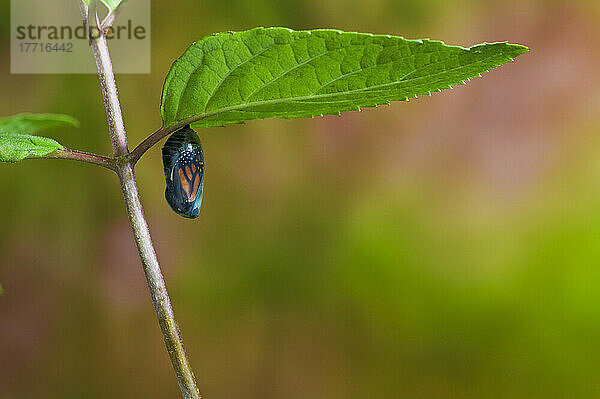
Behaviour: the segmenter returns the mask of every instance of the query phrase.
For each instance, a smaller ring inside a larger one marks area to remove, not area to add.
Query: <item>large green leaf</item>
[[[0,118],[0,162],[16,162],[29,157],[42,157],[64,147],[53,139],[31,135],[33,133],[52,128],[67,126],[78,126],[78,121],[68,115],[56,114],[33,114],[25,113],[3,118]]]
[[[284,28],[256,28],[249,31],[222,33],[207,37],[191,45],[172,66],[166,78],[162,95],[161,112],[164,126],[179,126],[190,123],[196,127],[220,126],[249,120],[275,117],[288,118],[333,114],[403,100],[458,85],[511,60],[529,50],[523,46],[505,43],[487,43],[468,48],[446,45],[442,42],[429,40],[409,40],[396,36],[350,33],[332,30],[294,31]]]

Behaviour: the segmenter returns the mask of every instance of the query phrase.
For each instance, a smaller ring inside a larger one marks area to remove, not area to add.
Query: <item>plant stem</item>
[[[154,133],[149,136],[143,141],[131,152],[131,156],[132,162],[136,163],[145,152],[157,143],[161,139],[166,136],[164,129],[164,127],[162,127]]]
[[[135,179],[134,166],[127,147],[127,139],[122,117],[120,105],[109,52],[105,35],[101,33],[98,38],[92,38],[91,44],[98,71],[116,164],[116,171],[119,177],[126,205],[129,218],[158,320],[163,336],[182,394],[185,399],[200,399],[200,394],[195,382],[194,376],[185,353],[182,341],[161,271],[152,242],[141,204]],[[84,19],[87,24],[87,7],[80,0],[80,6]]]
[[[153,302],[166,347],[184,399],[201,399],[194,376],[188,361],[164,281],[152,242],[139,197],[132,163],[127,162],[125,165],[116,167],[120,179],[129,217]]]
[[[97,65],[101,88],[108,121],[110,135],[112,143],[114,155],[117,157],[129,154],[127,143],[127,139],[122,116],[119,99],[110,56],[108,49],[106,38],[103,34],[91,41],[91,45],[95,60]]]
[[[158,130],[149,136],[140,143],[130,154],[131,161],[135,165],[142,155],[161,140],[165,137],[190,124],[197,120],[197,118],[189,118],[178,123],[170,126],[163,126]]]
[[[69,159],[83,162],[95,164],[106,168],[111,170],[116,171],[115,160],[112,158],[105,157],[100,155],[94,154],[73,150],[68,149],[60,149],[53,153],[47,155],[43,158]]]

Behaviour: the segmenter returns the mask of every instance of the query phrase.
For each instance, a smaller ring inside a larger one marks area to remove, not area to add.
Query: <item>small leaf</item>
[[[29,135],[5,133],[0,133],[0,162],[17,162],[29,157],[41,157],[49,154],[64,147],[54,140],[49,138]]]
[[[0,133],[31,134],[43,130],[66,126],[79,127],[79,122],[71,116],[60,114],[42,114],[22,113],[16,115],[0,118]]]
[[[37,114],[24,113],[6,117],[0,119],[0,162],[16,162],[28,157],[42,157],[64,147],[53,139],[30,135],[33,133],[43,130],[65,126],[78,126],[79,122],[75,119],[67,115],[59,114]]]
[[[110,10],[108,11],[113,11],[121,4],[128,0],[101,0],[104,5]],[[84,3],[89,6],[89,0],[83,0]]]
[[[256,28],[249,31],[222,33],[207,37],[191,45],[172,66],[166,78],[162,94],[161,115],[165,126],[180,126],[191,124],[195,127],[222,126],[254,119],[310,117],[319,115],[332,114],[399,101],[458,85],[511,60],[529,50],[525,47],[506,43],[487,43],[468,48],[446,45],[442,42],[429,40],[409,40],[395,36],[350,33],[332,30],[294,31],[284,28]]]

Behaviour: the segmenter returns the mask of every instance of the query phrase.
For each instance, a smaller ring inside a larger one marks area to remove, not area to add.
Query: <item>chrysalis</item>
[[[166,184],[165,197],[168,203],[177,214],[187,218],[194,218],[198,217],[202,201],[204,169],[204,160],[202,147],[199,139],[195,132],[187,125],[171,135],[162,148],[162,155]]]

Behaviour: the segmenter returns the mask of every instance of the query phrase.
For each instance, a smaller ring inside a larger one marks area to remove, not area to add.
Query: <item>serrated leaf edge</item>
[[[182,126],[191,125],[204,119],[224,113],[232,111],[241,111],[245,108],[257,106],[308,100],[316,98],[324,98],[328,96],[346,95],[356,93],[362,91],[376,91],[380,88],[404,82],[408,82],[411,80],[397,80],[399,81],[343,92],[328,93],[321,95],[312,95],[282,99],[278,99],[249,103],[238,104],[234,106],[223,108],[215,112],[208,113],[181,120],[162,127],[165,128],[176,128]],[[412,98],[416,98],[426,95],[430,96],[434,92],[442,92],[442,90],[452,89],[456,86],[460,86],[470,82],[473,78],[482,77],[483,74],[488,73],[493,69],[497,68],[497,66],[478,73],[477,73],[458,83],[451,84],[434,91],[430,91],[426,93],[418,93],[413,96],[408,96],[400,100],[387,101],[371,106],[357,106],[356,109],[345,110],[334,113],[318,114],[309,117],[313,118],[326,115],[339,115],[343,112],[359,111],[363,108],[375,108],[380,105],[388,105],[392,102],[406,101]],[[520,55],[528,51],[527,47],[515,44],[511,44],[506,41],[500,42],[484,42],[470,47],[466,47],[454,45],[447,45],[442,41],[426,39],[404,39],[424,44],[426,42],[440,43],[450,47],[458,48],[469,51],[477,47],[496,44],[506,44],[517,47],[518,46],[524,50]],[[181,56],[173,63],[165,80],[164,88],[166,87],[172,68],[181,60]],[[285,29],[291,32],[307,32],[311,35],[315,30],[296,31],[286,28],[265,28],[268,29]],[[428,76],[433,76],[462,68],[466,66],[463,65]],[[496,54],[477,61],[468,65],[484,62],[497,56]],[[345,32],[334,29],[319,29],[318,31],[333,31],[341,34]],[[499,65],[510,62],[514,62],[515,57],[506,56],[506,61]],[[269,117],[263,119],[294,119],[294,117]],[[370,33],[359,33],[369,36],[380,36],[391,37],[391,35],[375,35]],[[164,113],[164,103],[161,97],[161,113]],[[214,36],[233,32],[222,32],[211,35]],[[188,49],[195,45],[198,41],[191,43]],[[244,123],[244,121],[234,123],[237,124]],[[179,108],[180,99],[176,107]],[[266,49],[271,49],[275,44]],[[408,74],[414,73],[416,69]],[[240,64],[245,64],[248,60]],[[351,33],[358,33],[360,32],[348,32]],[[163,88],[163,97],[165,92]],[[236,69],[238,65],[232,71]]]

